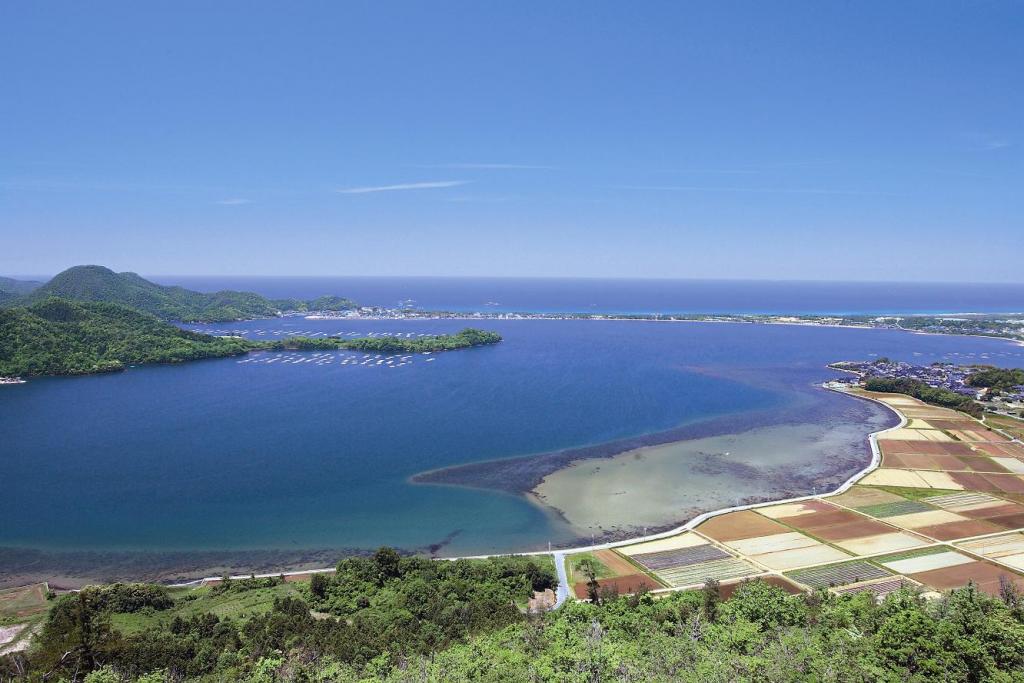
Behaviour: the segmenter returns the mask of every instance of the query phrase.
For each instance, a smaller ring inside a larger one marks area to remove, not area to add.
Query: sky
[[[7,2],[0,9],[0,274],[48,275],[83,262],[154,275],[458,275],[1023,282],[1024,270],[1024,2],[602,2],[247,2]]]

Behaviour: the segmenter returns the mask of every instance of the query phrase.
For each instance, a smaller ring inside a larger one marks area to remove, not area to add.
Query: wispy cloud
[[[226,206],[233,206],[244,205],[252,203],[252,200],[247,199],[243,198],[229,198],[216,201],[215,204]]]
[[[769,188],[718,186],[658,185],[645,185],[643,186],[616,186],[612,189],[651,191],[707,192],[726,192],[776,194],[808,194],[831,195],[890,195],[894,193],[886,192],[820,188]]]
[[[368,186],[344,188],[337,189],[336,192],[342,194],[366,194],[370,193],[415,190],[447,188],[460,186],[468,184],[470,181],[457,180],[459,181],[438,181],[407,183],[377,186]]]
[[[493,196],[471,195],[460,195],[445,199],[445,201],[456,203],[502,203],[514,200],[515,196]]]
[[[1013,146],[1013,143],[1005,138],[982,132],[969,132],[966,136],[972,148],[977,151],[991,151],[1003,149]]]
[[[470,170],[552,170],[557,167],[546,165],[507,163],[482,163],[474,162],[472,163],[454,163],[432,164],[413,164],[410,166],[421,168],[455,169]]]
[[[657,172],[670,174],[745,175],[768,174],[791,169],[816,168],[836,165],[837,161],[829,159],[807,159],[805,160],[798,160],[752,163],[744,165],[725,167],[705,167],[701,166],[663,169]]]
[[[981,144],[981,149],[988,150],[996,150],[1006,148],[1013,145],[1010,141],[1003,139],[991,139]]]

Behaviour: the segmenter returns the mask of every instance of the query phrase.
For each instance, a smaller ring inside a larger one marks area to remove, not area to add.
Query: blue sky
[[[930,2],[623,2],[3,3],[0,25],[0,274],[49,274],[78,263],[98,263],[146,274],[475,275],[803,279],[1024,281],[1024,4],[1017,2]]]

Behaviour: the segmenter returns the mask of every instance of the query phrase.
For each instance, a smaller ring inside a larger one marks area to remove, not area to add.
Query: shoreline
[[[881,452],[877,443],[878,435],[893,431],[905,427],[910,420],[902,413],[893,407],[871,396],[849,392],[822,385],[823,389],[845,396],[871,402],[882,406],[899,418],[899,424],[869,433],[867,437],[872,456],[869,464],[844,481],[841,485],[830,491],[801,496],[722,508],[702,513],[680,525],[643,536],[558,550],[557,554],[571,554],[612,548],[671,537],[692,529],[711,518],[732,512],[747,510],[781,504],[799,502],[834,496],[843,493],[873,471],[878,468],[881,462]],[[557,551],[520,552],[519,555],[533,556],[553,554]],[[494,555],[479,555],[464,558],[471,559],[492,557]]]
[[[601,461],[581,460],[546,476],[542,482],[525,494],[536,504],[557,510],[575,531],[606,541],[635,536],[645,530],[660,531],[673,528],[695,516],[731,503],[748,505],[815,493],[838,485],[870,459],[870,450],[860,425],[876,431],[893,423],[892,414],[871,408],[869,412],[842,413],[827,421],[785,422],[633,449]]]
[[[793,503],[835,496],[844,492],[881,465],[881,453],[877,441],[877,436],[905,427],[910,420],[897,409],[871,396],[836,389],[823,384],[820,388],[843,396],[869,402],[883,407],[899,419],[898,424],[868,434],[867,439],[871,455],[869,463],[831,491],[782,499],[772,500],[721,508],[699,514],[683,523],[656,530],[647,534],[587,545],[507,554],[526,556],[553,556],[559,569],[559,560],[564,563],[565,555],[608,549],[671,537],[693,529],[709,519],[728,513],[787,503]],[[278,576],[297,576],[312,573],[330,573],[336,570],[332,567],[313,570],[255,575],[259,577]],[[498,553],[442,558],[446,560],[465,559],[484,559],[502,555]],[[204,579],[173,585],[179,587],[198,585],[206,581],[217,580],[222,577],[205,577]],[[228,577],[232,579],[249,578],[246,574]]]
[[[174,585],[217,578],[213,573],[223,566],[227,571],[250,572],[264,570],[266,575],[291,575],[331,569],[328,565],[343,556],[365,554],[373,551],[365,548],[285,550],[269,548],[252,550],[253,558],[229,563],[195,561],[209,551],[179,551],[180,567],[138,570],[136,558],[163,555],[164,551],[123,551],[120,558],[97,571],[67,571],[67,567],[51,564],[44,569],[47,573],[38,573],[38,568],[23,570],[25,561],[14,562],[15,568],[0,579],[0,584],[8,586],[23,585],[17,582],[44,577],[59,578],[76,572],[75,583],[90,583],[94,580],[130,580],[137,578]],[[680,438],[694,438],[692,431],[716,433],[738,433],[717,422],[733,422],[735,414],[727,414],[664,431],[645,434],[635,437],[554,452],[440,468],[417,474],[413,478],[466,467],[491,466],[555,455],[563,460],[562,466],[567,466],[582,459],[607,459],[660,444],[671,443]],[[589,539],[582,535],[553,545],[552,551],[529,550],[469,555],[464,557],[484,557],[498,555],[529,555],[548,554],[557,548],[559,552],[581,552],[591,549],[609,548],[671,536],[713,516],[736,510],[744,510],[781,502],[806,500],[827,495],[817,492],[813,494],[779,499],[767,497],[756,500],[744,498],[741,505],[698,512],[694,510],[695,516],[678,516],[682,523],[672,521],[661,524],[647,524],[647,536],[636,536],[637,528],[617,529],[601,534],[599,543],[584,545]],[[507,486],[481,486],[489,490],[524,495],[527,502],[541,507],[571,526],[571,522],[557,506],[532,494],[535,485],[510,490]],[[878,404],[903,421],[905,416],[882,401],[866,396],[817,384],[807,385],[807,391],[815,393],[822,388],[839,395],[850,396]],[[437,557],[445,543],[400,551]],[[877,449],[875,436],[892,428],[867,433],[866,443],[873,456]],[[833,496],[869,472],[869,468],[860,471],[834,490]],[[7,551],[47,554],[39,549],[0,547],[0,558]],[[455,481],[417,481],[435,485],[464,485]],[[846,374],[849,370],[824,366],[823,371]],[[239,550],[211,551],[221,555],[240,555]],[[778,424],[787,420],[777,417],[766,422]],[[116,555],[112,552],[95,551],[97,555]],[[325,553],[313,559],[304,556],[321,552]],[[899,330],[919,334],[935,334],[919,331]],[[600,455],[586,455],[588,451],[600,452]],[[806,414],[807,405],[802,405],[800,412]],[[48,554],[54,558],[60,553],[55,551]],[[698,321],[664,321],[669,322],[702,322]],[[68,555],[82,554],[69,551]]]
[[[333,570],[333,565],[340,557],[371,554],[373,549],[363,548],[218,551],[54,551],[11,547],[0,549],[0,556],[6,553],[19,560],[0,584],[8,587],[45,580],[62,587],[72,587],[100,582],[146,580],[172,585],[192,585],[219,578],[226,573],[232,576],[293,576]],[[575,537],[552,545],[551,550],[514,551],[462,557],[487,557],[499,555],[543,555],[605,548],[672,535],[700,520],[730,511],[774,503],[780,500],[769,495],[742,498],[742,506],[687,511],[685,515],[660,524],[647,524],[647,535],[638,534],[639,527],[605,531],[596,542],[584,545],[589,539],[574,527]],[[623,442],[630,443],[635,439],[612,442],[613,452],[605,454],[603,458],[709,437],[691,435],[688,439],[663,441],[662,437],[637,447],[623,447]],[[707,429],[710,421],[714,433],[727,436],[746,433],[764,427],[752,426],[740,432],[729,431],[726,422],[735,416],[728,415],[684,426],[682,430]],[[574,526],[555,505],[540,499],[530,490],[514,493],[503,489],[504,495],[517,495],[551,515],[557,516],[569,526]],[[399,550],[404,553],[428,555],[439,559],[457,559],[461,556],[441,556],[445,542],[419,548]],[[766,421],[777,426],[793,422],[790,416]],[[826,386],[819,384],[809,389],[813,394]],[[782,500],[803,500],[814,494],[805,495]],[[864,398],[845,392],[829,390],[836,394]],[[607,449],[610,444],[598,444],[597,449]],[[567,450],[570,454],[589,448]],[[667,432],[660,432],[652,436],[663,437]],[[888,408],[882,402],[866,399]],[[579,461],[575,455],[570,461]]]

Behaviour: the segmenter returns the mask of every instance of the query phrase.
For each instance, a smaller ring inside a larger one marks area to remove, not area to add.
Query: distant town
[[[835,363],[830,366],[856,375],[835,380],[835,384],[870,384],[872,380],[900,381],[906,384],[917,383],[969,398],[981,404],[985,411],[1014,416],[1024,415],[1024,370],[1006,370],[984,365],[958,365],[947,363],[937,363],[922,366],[883,358],[871,361],[848,361]]]
[[[921,333],[987,336],[1012,339],[1024,343],[1024,313],[991,314],[907,315],[865,316],[813,315],[643,313],[639,314],[547,313],[489,311],[466,312],[422,310],[408,306],[393,307],[357,306],[347,310],[312,312],[291,312],[284,315],[300,315],[312,319],[341,318],[398,319],[577,319],[610,320],[690,321],[832,326],[895,329]]]

